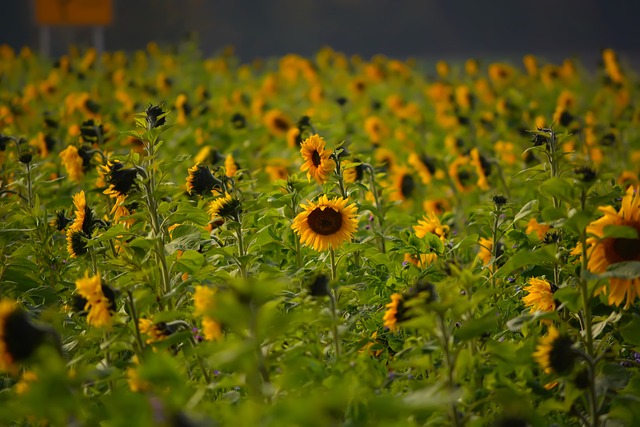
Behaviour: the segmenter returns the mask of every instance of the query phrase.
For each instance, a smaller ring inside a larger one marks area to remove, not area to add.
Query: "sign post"
[[[104,51],[104,26],[111,24],[113,20],[113,0],[35,0],[35,16],[39,29],[40,52],[44,55],[49,56],[51,47],[51,26],[93,26],[92,36],[94,47],[99,55]]]

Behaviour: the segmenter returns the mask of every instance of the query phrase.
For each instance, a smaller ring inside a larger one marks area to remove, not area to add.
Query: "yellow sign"
[[[35,0],[35,8],[36,22],[40,25],[107,25],[111,23],[113,19],[113,4],[112,0]]]

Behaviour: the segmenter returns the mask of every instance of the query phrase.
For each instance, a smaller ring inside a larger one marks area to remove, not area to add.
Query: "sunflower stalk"
[[[136,355],[142,360],[144,347],[138,323],[139,319],[133,295],[131,290],[127,288],[126,292],[131,313],[131,318],[134,324],[134,328],[137,347]]]
[[[337,264],[335,256],[335,252],[333,248],[329,248],[330,256],[330,262],[332,282],[334,283],[329,296],[330,298],[332,317],[332,327],[333,339],[337,358],[341,357],[341,344],[339,336],[338,327],[339,320],[338,313],[337,271]]]
[[[447,386],[450,392],[455,391],[455,357],[450,346],[452,339],[446,320],[442,312],[438,311],[437,313],[438,325],[441,328],[438,335],[441,340],[442,349],[444,354],[444,361],[447,374]],[[458,427],[462,426],[462,421],[458,412],[455,402],[451,402],[450,409],[452,425]]]
[[[384,215],[383,206],[380,200],[376,183],[375,178],[375,170],[371,165],[367,163],[362,163],[363,169],[369,171],[370,177],[370,187],[374,198],[374,202],[379,214],[378,220],[380,227],[380,248],[382,253],[386,253],[386,244],[385,239],[383,235],[384,229]]]

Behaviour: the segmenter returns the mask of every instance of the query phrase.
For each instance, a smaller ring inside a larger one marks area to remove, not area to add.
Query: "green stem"
[[[341,357],[341,344],[338,331],[339,318],[338,314],[337,271],[337,266],[334,249],[329,248],[330,254],[331,274],[333,286],[329,296],[330,298],[332,318],[332,331],[336,354],[336,358]]]
[[[369,171],[370,175],[370,187],[374,198],[374,202],[379,215],[378,220],[380,227],[380,244],[382,253],[386,253],[386,244],[385,239],[383,235],[384,231],[384,214],[383,207],[380,200],[375,180],[375,171],[371,165],[366,164],[365,168]]]
[[[27,169],[27,199],[29,209],[33,209],[33,197],[32,192],[31,171],[31,165],[30,163],[26,165]]]
[[[451,338],[446,323],[443,313],[438,312],[438,321],[440,328],[440,337],[441,337],[444,356],[445,367],[447,372],[447,384],[450,392],[455,391],[455,381],[454,374],[455,364],[450,347]],[[460,420],[455,402],[452,402],[450,408],[452,421],[454,426],[459,427],[462,425],[462,420]]]
[[[136,340],[138,347],[137,355],[141,360],[144,346],[139,328],[139,318],[137,312],[133,295],[130,289],[126,291],[131,312],[131,316],[134,323],[134,327]]]
[[[246,254],[245,249],[243,238],[241,219],[239,213],[236,213],[235,218],[236,224],[237,222],[237,227],[235,227],[236,235],[237,239],[236,240],[238,248],[239,253],[238,260],[241,276],[243,279],[247,279],[247,274],[246,267],[244,263],[243,259]]]

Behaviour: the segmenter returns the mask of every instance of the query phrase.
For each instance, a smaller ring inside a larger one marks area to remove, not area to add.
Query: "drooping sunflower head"
[[[67,246],[67,250],[71,258],[76,258],[80,256],[85,255],[88,251],[87,243],[86,241],[89,237],[81,230],[73,229],[71,226],[67,231],[66,236]]]
[[[528,294],[528,295],[522,298],[525,306],[529,307],[531,312],[533,313],[537,311],[552,312],[556,310],[556,305],[551,284],[545,278],[535,278],[533,277],[528,280],[528,285],[523,288]]]
[[[159,127],[166,123],[165,115],[166,117],[167,113],[163,111],[162,105],[154,105],[150,104],[145,111],[145,115],[146,125],[147,129],[151,129]]]
[[[204,195],[210,193],[215,187],[221,188],[221,184],[220,180],[216,178],[208,167],[200,164],[196,164],[188,170],[188,175],[186,183],[186,189],[189,194],[193,194]]]
[[[349,204],[349,200],[341,197],[329,200],[326,195],[322,195],[316,202],[310,202],[306,205],[302,204],[303,211],[299,213],[293,221],[292,228],[299,236],[302,244],[311,247],[317,251],[324,251],[330,248],[335,249],[345,242],[350,240],[357,229],[357,205]]]
[[[326,149],[325,146],[326,142],[320,135],[314,134],[302,142],[300,152],[303,158],[304,162],[301,167],[301,171],[306,171],[308,180],[315,179],[318,184],[322,184],[327,181],[330,174],[334,171],[336,166],[335,161],[331,158],[332,150]]]
[[[73,196],[73,201],[75,209],[75,218],[69,230],[81,230],[86,236],[90,236],[93,230],[94,224],[94,219],[93,212],[86,202],[85,191],[81,191]]]
[[[55,228],[56,230],[60,231],[64,230],[67,226],[68,225],[73,222],[72,219],[66,217],[65,211],[64,210],[60,210],[56,212],[55,216],[49,223],[50,226]]]
[[[547,335],[541,339],[532,356],[543,369],[547,373],[555,372],[561,375],[570,372],[574,365],[576,356],[573,346],[573,342],[569,336],[559,332],[555,327],[551,326],[548,330]]]
[[[116,160],[117,161],[108,161],[106,166],[102,166],[103,175],[108,188],[103,192],[113,198],[124,195],[124,196],[128,195],[131,190],[135,185],[135,181],[138,171],[134,168],[125,168],[121,162]]]
[[[32,324],[26,312],[20,309],[16,302],[12,300],[0,300],[0,371],[8,371],[15,372],[17,363],[27,360],[34,352],[43,341],[45,337],[45,332],[41,329]]]
[[[586,231],[590,236],[587,240],[588,247],[587,252],[588,262],[587,267],[591,272],[604,273],[611,265],[627,261],[640,261],[640,187],[629,186],[622,200],[620,209],[616,212],[615,208],[611,206],[602,207],[598,209],[605,215],[587,226]],[[608,296],[608,304],[618,306],[626,300],[625,308],[629,308],[636,298],[640,296],[640,277],[632,278],[621,278],[611,277],[608,286],[599,290]],[[605,237],[605,229],[609,226],[623,226],[629,229],[629,235],[624,237]]]
[[[208,212],[213,220],[219,217],[226,219],[233,219],[241,212],[241,208],[240,201],[233,196],[229,193],[225,193],[225,195],[217,198],[210,202]]]

